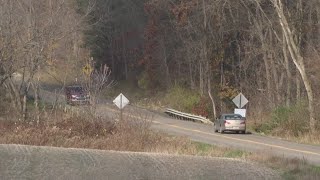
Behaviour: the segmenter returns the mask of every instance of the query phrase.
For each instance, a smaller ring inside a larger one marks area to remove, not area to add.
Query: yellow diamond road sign
[[[88,64],[83,67],[83,72],[88,75],[90,75],[93,70],[93,69],[90,64]]]

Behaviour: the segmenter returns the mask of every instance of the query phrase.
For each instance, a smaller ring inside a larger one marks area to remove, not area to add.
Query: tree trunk
[[[300,50],[298,46],[294,40],[294,36],[286,17],[283,11],[283,5],[281,0],[272,0],[279,18],[279,21],[288,46],[288,49],[290,53],[292,59],[301,76],[303,82],[307,93],[309,105],[310,122],[310,129],[312,133],[315,133],[316,131],[315,127],[316,123],[315,111],[314,106],[314,100],[312,87],[311,82],[306,72],[304,63],[304,59],[301,54]]]
[[[166,87],[170,87],[171,85],[170,73],[168,63],[167,53],[165,45],[165,40],[163,39],[165,38],[161,39],[161,43],[163,51],[163,55],[162,60],[163,58],[163,63],[165,70],[165,79]]]
[[[37,82],[35,82],[33,83],[34,95],[34,102],[36,114],[36,119],[37,125],[39,125],[40,119],[40,114],[39,99],[40,96],[39,95],[40,91],[39,93],[39,84],[40,78],[38,73]]]
[[[275,88],[275,92],[276,94],[275,99],[273,104],[279,104],[281,101],[281,94],[280,90],[279,79],[276,67],[275,66],[275,61],[274,63],[275,59],[271,52],[269,55],[270,62],[271,70],[273,77],[274,84]]]
[[[20,99],[19,101],[17,101],[16,94],[14,91],[13,89],[12,91],[12,87],[10,83],[9,81],[8,83],[6,81],[3,83],[5,88],[7,89],[9,96],[11,100],[12,106],[16,111],[20,113],[21,112],[21,103]],[[8,78],[8,82],[9,80],[10,81],[10,78]],[[18,104],[19,102],[20,104]]]
[[[214,122],[217,116],[216,109],[216,105],[213,97],[211,93],[211,78],[210,80],[211,73],[208,73],[208,93],[212,103],[213,116],[213,120]]]
[[[286,106],[289,107],[291,102],[290,103],[291,93],[291,85],[292,75],[290,70],[290,66],[288,57],[287,46],[285,41],[285,37],[283,37],[283,52],[285,63],[285,67],[287,76],[287,80],[286,95]]]
[[[297,101],[301,101],[301,87],[300,76],[297,75],[296,78],[296,97]]]
[[[13,98],[12,101],[17,111],[21,113],[23,108],[20,97],[20,93],[17,89],[13,82],[12,81],[11,77],[9,80],[8,78],[8,83],[10,84],[8,84],[11,96]]]
[[[199,89],[201,97],[204,93],[204,79],[203,75],[204,73],[202,61],[200,59],[199,64],[199,84],[200,88],[199,86],[200,89]]]
[[[269,102],[270,107],[273,108],[274,108],[274,103],[272,95],[271,81],[271,77],[269,64],[267,56],[267,52],[266,51],[263,55],[263,57],[265,68],[266,79],[267,83],[266,81],[267,87],[267,95]]]
[[[190,57],[186,57],[189,59],[189,77],[191,89],[194,90],[195,88],[195,84],[193,76],[193,67],[194,69],[191,58]]]
[[[126,51],[126,49],[125,42],[126,44],[125,39],[125,35],[123,35],[122,38],[122,56],[124,65],[125,75],[125,80],[128,80],[128,64],[127,60],[128,62]]]

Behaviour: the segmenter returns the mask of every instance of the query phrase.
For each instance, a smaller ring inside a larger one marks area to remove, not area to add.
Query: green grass
[[[282,175],[282,178],[285,180],[292,180],[309,179],[320,179],[320,166],[307,165],[307,164],[305,165],[300,167],[296,167],[292,169],[285,169]]]
[[[311,167],[312,171],[313,171],[320,174],[320,166],[313,166]]]
[[[192,142],[192,144],[196,146],[196,150],[198,155],[201,155],[206,156],[212,154],[213,154],[217,155],[221,157],[232,158],[243,158],[249,155],[250,155],[250,153],[240,150],[235,149],[223,148],[219,147],[209,144],[198,142]]]
[[[206,156],[213,157],[220,157],[240,159],[245,159],[263,164],[272,169],[281,173],[281,177],[286,180],[315,179],[320,179],[320,166],[313,166],[302,160],[292,159],[286,159],[278,157],[267,155],[263,155],[255,153],[246,152],[246,151],[228,148],[224,148],[213,145],[208,144],[199,142],[192,142],[191,146],[195,146],[196,151],[194,155]]]
[[[286,172],[282,174],[282,179],[287,180],[296,180],[297,179],[294,174],[293,174],[289,172]]]
[[[33,110],[35,109],[34,98],[32,97],[28,97],[27,100],[27,106],[28,110]],[[39,109],[43,109],[43,108],[47,106],[45,105],[49,105],[44,102],[40,100],[38,102]]]
[[[200,96],[197,92],[189,90],[185,88],[178,86],[174,86],[173,88],[169,89],[163,100],[164,104],[171,107],[181,111],[190,112],[191,112],[194,106],[199,103],[201,98]]]
[[[199,142],[192,142],[196,147],[197,152],[200,154],[206,154],[212,150],[212,149],[216,149],[217,147],[213,145],[208,144]]]
[[[224,155],[225,157],[230,158],[240,158],[248,156],[250,153],[240,150],[228,150],[230,151],[226,151]]]

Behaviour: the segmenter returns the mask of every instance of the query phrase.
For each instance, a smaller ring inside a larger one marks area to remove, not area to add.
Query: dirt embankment
[[[0,173],[2,179],[132,179],[166,179],[226,179],[279,179],[279,175],[273,170],[255,164],[237,160],[218,158],[195,157],[189,156],[181,156],[154,154],[121,152],[92,150],[76,149],[69,149],[45,147],[40,147],[16,145],[0,145]]]

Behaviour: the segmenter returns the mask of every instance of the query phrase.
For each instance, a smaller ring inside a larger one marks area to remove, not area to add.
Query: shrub
[[[192,112],[193,107],[200,102],[200,98],[201,99],[199,94],[195,92],[179,86],[174,86],[174,87],[170,89],[164,99],[165,104],[167,104],[173,108],[177,109],[178,110],[188,112]]]
[[[263,132],[263,133],[276,135],[283,136],[293,136],[297,137],[298,136],[306,133],[309,129],[309,117],[307,105],[306,103],[301,102],[289,107],[281,106],[274,109],[270,115],[270,120],[262,124],[261,124],[254,128],[259,132]]]
[[[0,116],[5,114],[5,113],[7,109],[8,103],[6,99],[5,94],[6,93],[4,89],[4,87],[3,89],[0,85],[0,93],[1,91],[0,96]]]
[[[140,88],[145,90],[148,89],[150,86],[150,82],[148,81],[150,81],[148,77],[148,74],[145,72],[143,72],[140,76],[138,82],[139,89]]]
[[[212,114],[211,105],[208,99],[209,98],[206,98],[202,97],[198,103],[194,105],[193,109],[192,110],[193,113],[199,115],[203,116],[204,117],[208,117],[210,113],[211,114]]]

